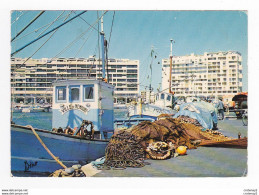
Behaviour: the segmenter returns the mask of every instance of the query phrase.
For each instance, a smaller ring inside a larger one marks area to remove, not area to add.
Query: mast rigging
[[[18,32],[16,36],[11,39],[11,42],[14,40],[25,30],[34,22],[46,11],[42,11],[30,22],[29,23],[29,24],[24,27],[20,32]]]
[[[71,21],[78,17],[86,12],[87,11],[82,11],[82,12],[70,19],[56,27],[44,34],[30,42],[17,50],[15,52],[11,53],[11,57],[22,50],[30,45],[35,42],[49,34],[54,31],[66,24]]]

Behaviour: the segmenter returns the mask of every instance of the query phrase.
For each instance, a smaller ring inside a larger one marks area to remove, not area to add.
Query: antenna
[[[173,58],[172,51],[172,44],[176,42],[172,39],[170,39],[171,44],[170,51],[170,65],[169,80],[169,93],[171,94],[172,93],[171,89],[172,75],[172,56]]]
[[[103,22],[103,14],[101,17],[101,33],[105,34],[104,33]]]
[[[172,39],[170,39],[171,44],[170,51],[170,57],[173,56],[172,53],[172,44],[176,42]]]
[[[154,47],[152,44],[151,49],[151,56],[150,71],[150,77],[149,92],[149,103],[151,103],[151,95],[152,89],[151,85],[152,81],[152,67],[153,59]]]

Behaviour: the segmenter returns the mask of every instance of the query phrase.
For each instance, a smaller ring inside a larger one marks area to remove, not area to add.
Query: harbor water
[[[52,113],[50,112],[37,112],[35,113],[13,113],[13,122],[15,122],[15,124],[22,125],[31,125],[35,128],[49,130],[53,129],[52,128]],[[123,109],[120,110],[118,109],[114,111],[114,118],[117,119],[126,118],[127,116],[127,110]]]

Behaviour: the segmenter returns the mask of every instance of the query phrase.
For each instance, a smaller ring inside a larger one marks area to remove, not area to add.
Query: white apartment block
[[[194,54],[182,56],[173,56],[172,61],[172,90],[175,94],[175,96],[214,96],[233,95],[237,93],[242,91],[242,57],[239,52],[231,51],[226,52],[206,52],[202,55],[194,55]],[[162,59],[162,90],[168,91],[169,87],[170,61],[171,59]]]
[[[58,79],[83,79],[81,78],[89,79],[102,79],[102,61],[93,57],[88,58],[63,58],[49,59],[45,58],[39,59],[32,59],[28,60],[20,58],[11,58],[11,90],[12,96],[17,103],[27,101],[27,100],[36,102],[40,99],[44,99],[48,102],[50,102],[52,97],[52,82]],[[114,94],[115,98],[115,102],[119,101],[124,102],[128,102],[134,99],[136,99],[139,93],[139,60],[119,59],[108,59],[108,69],[105,74],[109,75],[109,82],[115,86],[115,90]]]

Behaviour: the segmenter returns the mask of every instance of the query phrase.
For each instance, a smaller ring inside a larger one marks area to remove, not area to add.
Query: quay
[[[183,156],[179,156],[175,158],[171,158],[166,160],[147,160],[147,162],[152,163],[141,168],[127,168],[123,170],[104,170],[93,176],[96,177],[242,177],[246,176],[247,172],[247,149],[218,148],[203,147],[199,147],[196,149],[188,150],[187,155]],[[224,135],[234,137],[232,138],[237,138],[239,132],[241,133],[242,137],[247,136],[247,126],[243,126],[242,121],[238,119],[232,120],[226,119],[218,122],[219,131],[223,133]]]

